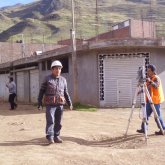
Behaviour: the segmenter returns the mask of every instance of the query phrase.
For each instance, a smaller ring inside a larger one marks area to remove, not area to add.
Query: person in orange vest
[[[147,70],[147,77],[146,84],[151,97],[159,118],[162,127],[165,131],[165,124],[162,117],[162,113],[160,108],[160,104],[164,101],[164,97],[163,90],[160,78],[158,76],[156,73],[156,69],[155,65],[149,64]],[[150,104],[150,103],[147,98],[146,103],[146,108],[147,122],[153,111]],[[139,133],[144,133],[144,124],[142,121],[141,128],[136,131]],[[162,134],[161,130],[155,132],[156,135],[162,135]],[[159,129],[159,125],[156,119],[155,120]]]

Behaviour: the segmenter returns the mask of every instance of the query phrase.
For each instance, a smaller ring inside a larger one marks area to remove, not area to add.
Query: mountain
[[[0,8],[0,41],[9,42],[14,42],[20,40],[23,33],[25,42],[40,43],[54,43],[59,40],[66,39],[70,37],[70,30],[72,27],[71,0],[40,0],[26,5],[18,4],[11,6]],[[149,20],[155,21],[157,26],[157,35],[160,37],[165,36],[165,0],[117,0],[85,0],[81,1],[79,0],[75,0],[75,15],[76,33],[77,37],[85,39],[93,36],[97,34],[111,30],[112,25],[126,20],[130,18]],[[97,11],[96,8],[96,1],[97,3]]]

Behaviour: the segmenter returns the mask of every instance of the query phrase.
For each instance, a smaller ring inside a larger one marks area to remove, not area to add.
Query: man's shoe
[[[54,140],[52,139],[48,139],[49,144],[53,144],[54,142]]]
[[[55,136],[54,138],[54,142],[57,143],[62,143],[63,141],[59,136]]]
[[[143,129],[139,129],[135,132],[141,133],[145,133]]]
[[[15,110],[17,108],[17,104],[15,104]]]
[[[162,131],[161,130],[159,131],[155,131],[155,135],[163,135]]]

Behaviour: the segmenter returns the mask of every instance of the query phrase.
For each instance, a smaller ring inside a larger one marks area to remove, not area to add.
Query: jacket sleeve
[[[41,86],[38,97],[38,105],[41,106],[42,104],[43,94],[44,96],[47,86],[47,78],[44,78],[46,79],[42,82]]]
[[[9,88],[9,83],[6,83],[6,87]]]
[[[72,102],[68,92],[67,83],[65,79],[65,81],[64,94],[64,96],[68,105],[71,106],[72,106]]]
[[[151,84],[156,90],[160,85],[160,80],[157,76],[151,83]]]

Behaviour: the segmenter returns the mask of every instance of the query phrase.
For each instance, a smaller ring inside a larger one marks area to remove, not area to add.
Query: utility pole
[[[25,56],[25,49],[24,36],[25,35],[21,34],[22,40],[22,44],[21,42],[22,46],[21,44],[22,48],[22,58],[26,57]]]
[[[157,0],[150,0],[150,8],[149,13],[150,25],[150,29],[152,37],[155,38],[156,36],[155,31],[156,33],[155,24],[155,20],[156,16],[155,13],[157,10]]]
[[[72,73],[73,89],[72,87],[73,91],[73,103],[79,102],[78,101],[78,76],[77,65],[77,61],[76,46],[76,41],[75,26],[75,11],[74,0],[71,0],[72,17],[72,28],[70,32],[71,32],[72,46]]]
[[[45,35],[43,33],[43,37],[42,48],[42,52],[46,51],[45,50]]]
[[[98,41],[98,37],[99,29],[98,31],[99,26],[98,28],[99,24],[97,23],[99,23],[98,18],[98,0],[96,0],[96,12],[95,15],[96,13],[95,17],[96,21],[95,25],[96,23],[95,27],[96,37],[96,41]]]
[[[143,20],[144,22],[143,17],[143,10],[141,10],[141,17],[142,29],[142,35],[144,39],[144,24]]]

